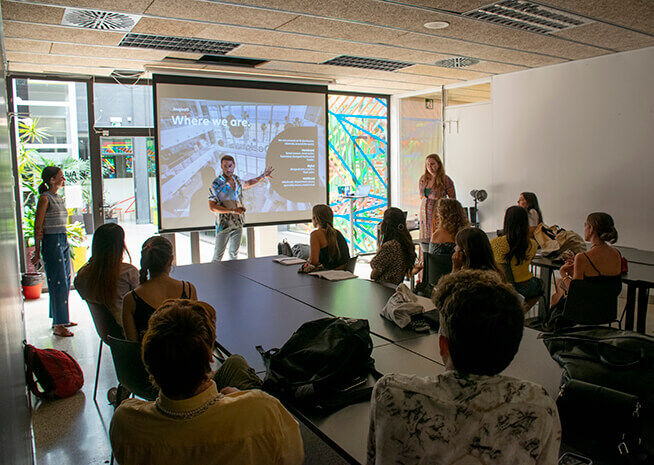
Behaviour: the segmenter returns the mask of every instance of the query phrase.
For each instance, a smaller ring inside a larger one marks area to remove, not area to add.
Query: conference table
[[[383,374],[396,373],[415,374],[419,376],[436,376],[446,371],[438,354],[437,332],[421,333],[401,328],[380,316],[380,311],[394,291],[388,287],[363,279],[352,279],[335,282],[297,273],[298,266],[286,266],[273,262],[274,256],[251,259],[191,265],[176,267],[171,274],[176,278],[191,282],[196,286],[199,299],[212,305],[217,312],[216,337],[219,347],[228,354],[241,354],[261,376],[266,369],[255,346],[260,345],[265,349],[281,347],[297,328],[306,322],[326,317],[364,318],[369,322],[373,344],[372,356],[377,370]],[[286,405],[294,415],[351,464],[366,463],[366,453],[370,402],[361,402],[328,414]],[[526,327],[518,354],[504,373],[541,384],[553,398],[557,394],[562,370],[550,356],[537,332]],[[371,386],[375,382],[371,376],[368,381]]]

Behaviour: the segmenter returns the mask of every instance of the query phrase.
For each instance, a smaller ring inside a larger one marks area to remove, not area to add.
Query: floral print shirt
[[[243,206],[243,185],[241,180],[238,176],[233,175],[236,188],[234,190],[224,176],[220,174],[213,182],[210,188],[209,200],[216,202],[219,205],[228,208],[235,208],[239,206]],[[218,232],[226,229],[235,228],[242,228],[244,215],[240,214],[225,213],[221,213],[216,224],[216,231]]]
[[[392,374],[382,377],[376,385],[372,395],[370,427],[368,442],[368,465],[415,465],[419,464],[442,465],[519,465],[548,465],[557,463],[561,437],[561,427],[555,403],[542,387],[533,383],[499,375],[494,376],[466,375],[453,371],[448,371],[434,378]]]

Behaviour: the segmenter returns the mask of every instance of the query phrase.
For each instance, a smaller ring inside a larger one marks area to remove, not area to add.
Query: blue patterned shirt
[[[237,176],[233,174],[236,189],[234,189],[222,174],[213,181],[209,191],[209,200],[216,202],[220,206],[227,208],[235,208],[243,205],[243,187],[241,179]],[[243,225],[243,214],[220,213],[216,222],[216,230],[217,232],[230,228],[241,228]]]

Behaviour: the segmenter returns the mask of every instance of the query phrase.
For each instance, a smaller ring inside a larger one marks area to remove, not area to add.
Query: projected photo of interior
[[[221,158],[227,155],[235,158],[235,174],[244,182],[258,177],[270,166],[273,170],[271,176],[243,191],[243,206],[246,210],[245,219],[247,225],[279,223],[310,220],[312,205],[326,201],[325,94],[312,92],[157,83],[158,160],[159,164],[160,230],[212,228],[216,217],[208,208],[209,189],[215,178],[221,175]]]

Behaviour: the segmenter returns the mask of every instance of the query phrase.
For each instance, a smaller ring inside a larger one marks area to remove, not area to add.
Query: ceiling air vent
[[[436,60],[435,65],[440,67],[457,69],[462,68],[473,65],[479,63],[480,60],[474,58],[464,57],[455,57],[451,58],[437,61]]]
[[[386,71],[393,71],[414,65],[412,63],[402,62],[380,59],[376,59],[361,57],[343,55],[326,61],[322,64],[327,65],[331,65],[351,67],[366,69],[372,69]]]
[[[61,25],[70,26],[99,30],[124,32],[128,32],[134,27],[141,17],[140,15],[136,15],[96,10],[75,8],[70,7],[65,9]]]
[[[241,44],[216,40],[153,35],[148,34],[128,33],[118,45],[122,47],[130,47],[154,49],[196,53],[200,53],[208,55],[224,55],[240,45]]]
[[[579,16],[524,0],[504,0],[464,13],[463,16],[496,24],[542,34],[548,34],[594,22],[587,18]]]

